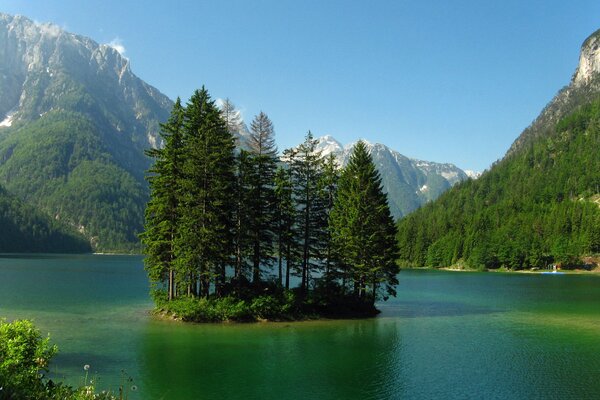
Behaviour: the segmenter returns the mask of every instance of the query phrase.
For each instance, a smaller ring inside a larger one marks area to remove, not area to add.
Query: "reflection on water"
[[[0,318],[33,318],[43,332],[49,332],[61,350],[52,367],[56,376],[78,385],[83,376],[83,364],[90,364],[99,377],[102,388],[116,388],[121,382],[122,370],[132,377],[140,390],[129,399],[308,399],[378,399],[487,398],[509,399],[538,398],[574,399],[593,398],[600,392],[600,306],[600,281],[595,276],[576,276],[546,277],[535,275],[403,271],[400,275],[399,297],[381,305],[382,313],[377,318],[365,320],[251,324],[185,324],[154,320],[146,313],[151,307],[141,258],[129,256],[0,256]]]
[[[287,324],[283,323],[252,325],[218,326],[205,324],[189,326],[166,323],[154,323],[140,342],[140,351],[144,374],[143,385],[151,398],[215,398],[248,399],[293,398],[343,399],[354,398],[380,398],[389,389],[379,384],[388,380],[399,367],[393,365],[396,358],[393,354],[401,345],[397,323],[393,321],[330,321]]]

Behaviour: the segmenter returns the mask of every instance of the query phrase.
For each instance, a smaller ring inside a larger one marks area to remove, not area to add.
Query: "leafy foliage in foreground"
[[[580,263],[580,256],[600,252],[600,127],[600,99],[596,98],[592,103],[582,106],[556,124],[554,128],[544,135],[540,135],[509,155],[477,180],[464,182],[440,197],[437,201],[426,206],[400,221],[398,239],[403,263],[418,266],[449,266],[462,261],[467,266],[473,268],[508,268],[543,267],[550,263],[562,263],[566,268]]]
[[[28,320],[18,320],[11,323],[0,320],[0,399],[21,400],[116,400],[116,397],[107,392],[95,393],[93,384],[76,388],[52,381],[45,376],[49,371],[48,366],[52,358],[58,351],[57,346],[49,344],[49,338],[43,338],[39,330]],[[121,400],[123,392],[121,387]]]

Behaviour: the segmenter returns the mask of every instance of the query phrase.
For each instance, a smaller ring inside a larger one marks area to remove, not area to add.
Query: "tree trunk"
[[[172,268],[170,266],[169,270],[168,287],[168,299],[169,301],[173,300],[174,296],[174,273]]]
[[[286,290],[289,290],[290,278],[291,258],[290,259],[291,251],[291,245],[288,241],[286,248],[286,273],[285,286]]]
[[[278,227],[279,232],[278,237],[278,285],[280,288],[283,284],[282,269],[283,247],[282,236],[281,228],[281,224],[279,224],[279,229]]]

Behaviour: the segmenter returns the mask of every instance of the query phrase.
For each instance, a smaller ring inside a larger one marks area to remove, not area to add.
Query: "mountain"
[[[364,141],[382,178],[384,190],[388,195],[388,200],[392,214],[395,218],[399,218],[411,212],[428,202],[435,199],[442,193],[454,185],[468,178],[467,174],[453,164],[444,164],[408,158],[382,144],[374,144]],[[318,149],[322,151],[322,155],[334,154],[342,166],[346,165],[354,147],[354,143],[344,146],[331,136],[327,135],[319,138]]]
[[[457,185],[438,199],[400,221],[398,238],[401,250],[401,263],[419,266],[439,266],[460,265],[472,268],[510,268],[545,267],[551,263],[560,263],[564,268],[600,262],[600,145],[600,31],[596,31],[583,43],[578,67],[569,84],[558,92],[529,127],[516,139],[503,159],[494,165],[477,180],[470,180]]]
[[[143,172],[149,167],[149,160],[144,154],[145,149],[158,145],[159,122],[168,118],[172,105],[171,100],[133,74],[128,60],[112,47],[99,44],[88,38],[66,32],[53,24],[38,24],[22,16],[12,16],[0,13],[0,182],[8,191],[59,221],[74,227],[88,239],[95,250],[132,250],[138,246],[137,233],[142,230],[144,208],[148,194]]]
[[[85,238],[73,230],[57,221],[53,220],[43,213],[38,211],[6,192],[6,190],[0,187],[0,234],[0,253],[29,252],[52,252],[56,253],[73,252],[89,252],[91,248]]]

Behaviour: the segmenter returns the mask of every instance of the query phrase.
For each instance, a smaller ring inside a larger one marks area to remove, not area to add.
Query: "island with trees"
[[[201,322],[275,320],[291,320],[326,317],[365,317],[377,314],[375,302],[395,295],[398,274],[396,227],[390,212],[379,174],[364,143],[358,142],[347,165],[341,169],[332,155],[322,156],[310,131],[298,147],[285,150],[280,158],[275,144],[273,123],[263,111],[251,122],[249,138],[245,146],[236,146],[236,133],[241,123],[239,114],[228,100],[219,108],[204,87],[194,93],[185,106],[178,98],[167,122],[162,125],[163,146],[147,151],[155,161],[148,174],[151,195],[146,211],[145,229],[141,236],[145,251],[145,263],[157,312],[182,320]]]

